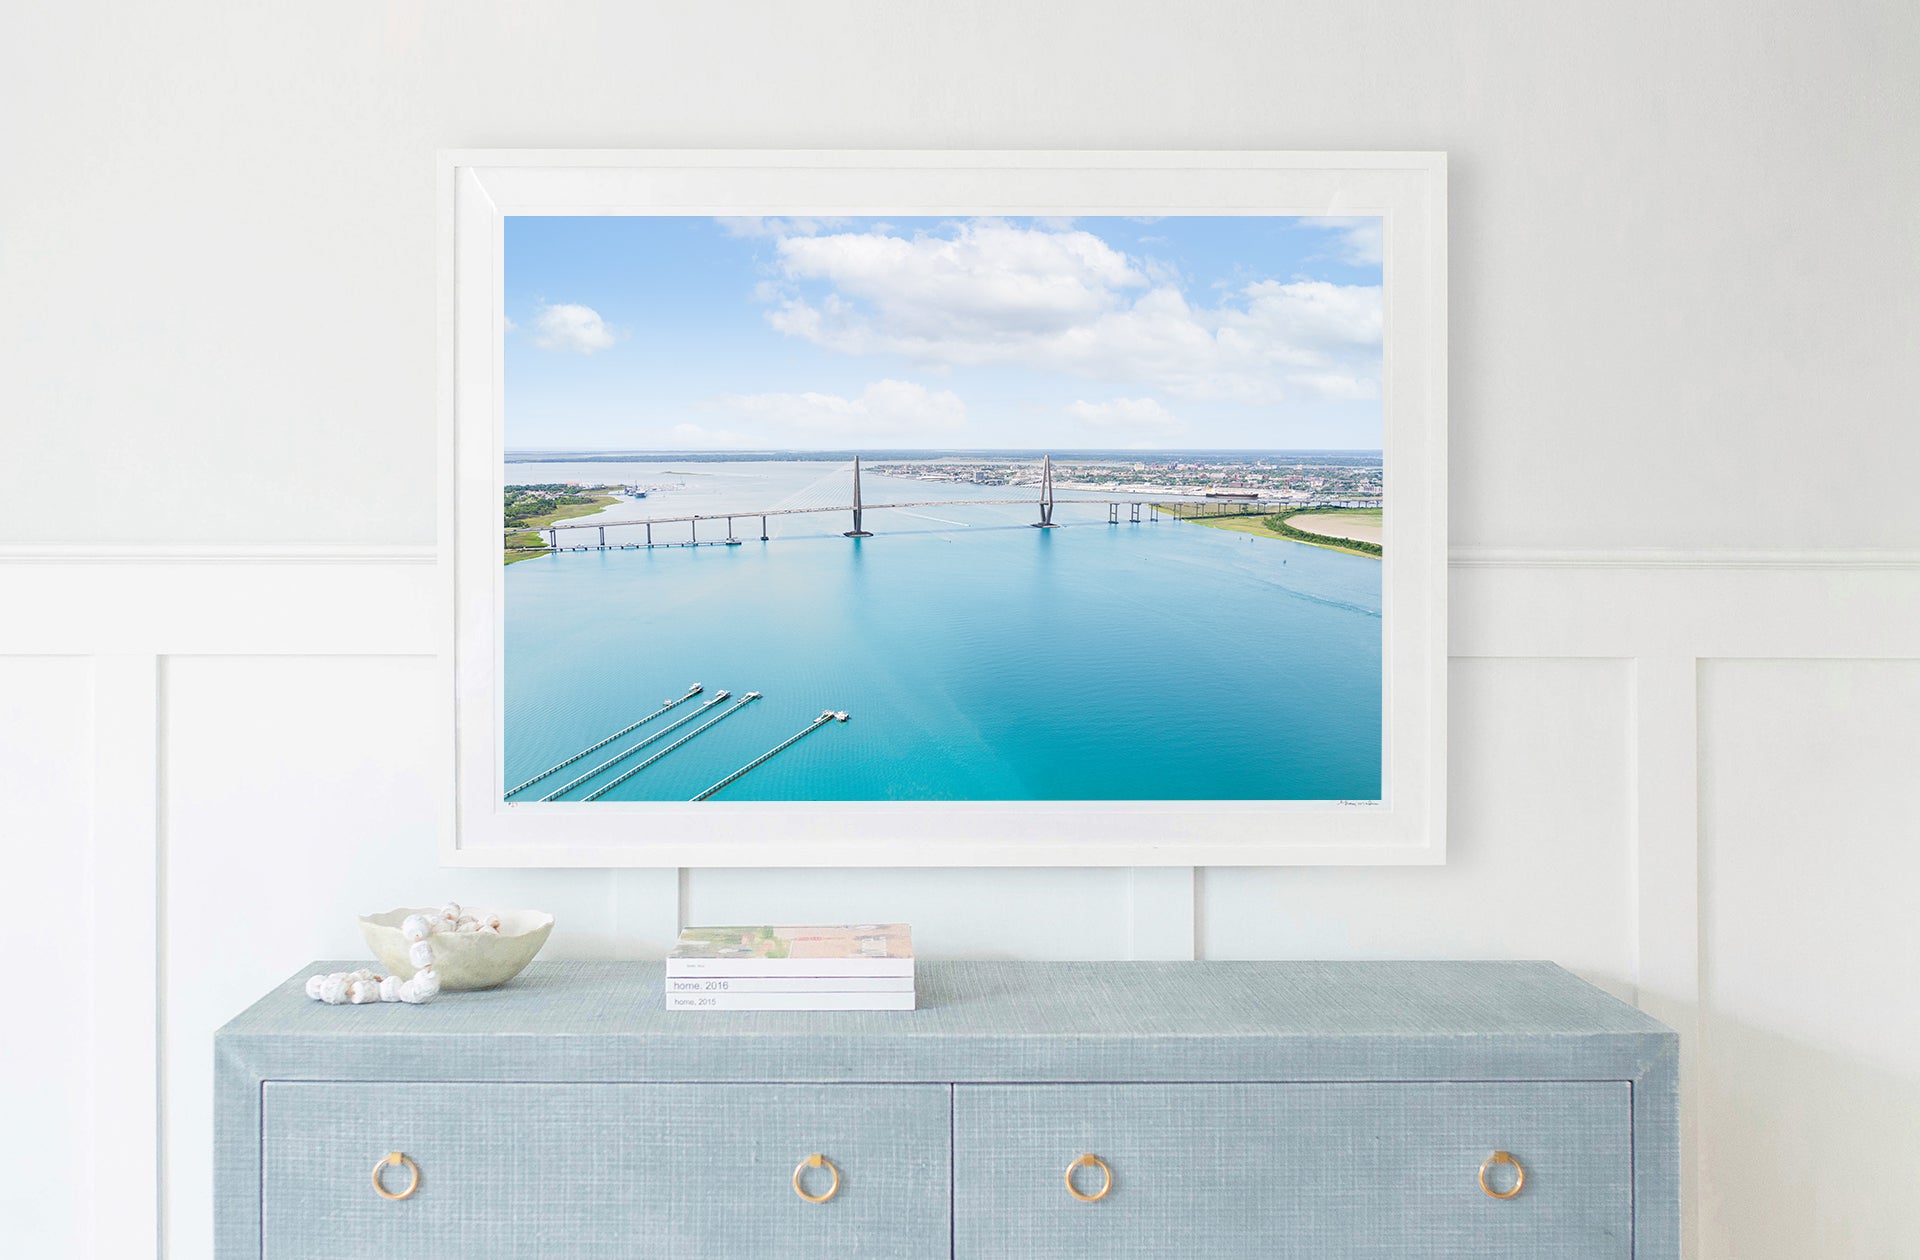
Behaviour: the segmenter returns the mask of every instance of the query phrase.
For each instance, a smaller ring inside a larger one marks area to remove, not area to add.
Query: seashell
[[[450,902],[443,906],[440,912],[440,918],[450,923],[457,922],[463,912],[459,902]]]
[[[432,922],[425,914],[415,914],[407,917],[401,925],[401,931],[404,938],[411,942],[425,939],[432,931]]]
[[[351,1003],[356,1005],[379,1001],[380,992],[379,985],[373,981],[361,979],[350,982],[348,986],[348,996]]]
[[[400,993],[403,983],[397,976],[388,976],[379,981],[379,999],[384,1002],[392,1002],[400,1000]]]
[[[322,988],[327,976],[320,974],[310,976],[305,985],[305,993],[310,999],[322,1000]]]
[[[427,941],[423,940],[412,943],[409,947],[408,952],[409,961],[416,967],[430,967],[433,961],[433,955],[431,946]]]
[[[323,977],[318,1000],[335,1005],[341,1004],[347,1000],[347,989],[348,981],[345,973],[333,973]]]
[[[430,968],[416,974],[414,978],[404,983],[400,989],[400,1000],[412,1004],[418,1004],[429,1000],[439,992],[439,981]]]
[[[454,932],[455,924],[439,918],[439,910],[413,906],[360,917],[360,927],[378,972],[397,972],[404,980],[423,964],[411,960],[410,950],[413,944],[400,929],[415,914],[431,919],[431,961],[446,992],[489,988],[512,978],[539,952],[553,928],[552,916],[532,911],[477,909],[466,913],[471,931]],[[496,931],[486,931],[496,917],[500,923]]]

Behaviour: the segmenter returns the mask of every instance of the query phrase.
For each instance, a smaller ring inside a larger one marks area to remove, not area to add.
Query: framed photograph
[[[452,555],[455,802],[442,856],[466,866],[1435,864],[1445,858],[1446,158],[1432,153],[1110,152],[477,152],[443,154],[443,552]]]

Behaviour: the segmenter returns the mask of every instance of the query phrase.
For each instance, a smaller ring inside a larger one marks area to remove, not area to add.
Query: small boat
[[[834,718],[840,722],[844,723],[848,721],[849,715],[847,711],[837,711],[833,713]]]

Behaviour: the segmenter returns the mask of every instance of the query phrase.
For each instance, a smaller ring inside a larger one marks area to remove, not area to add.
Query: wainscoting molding
[[[446,646],[448,623],[432,549],[401,547],[184,548],[17,546],[0,549],[0,572],[19,614],[0,625],[0,654],[92,657],[95,745],[92,832],[76,850],[73,878],[88,880],[93,896],[91,995],[93,1255],[121,1258],[165,1247],[167,1205],[202,1196],[205,1168],[167,1168],[162,1133],[168,1098],[207,1096],[172,1080],[163,1053],[167,1009],[162,952],[167,909],[166,660],[178,656],[436,657]],[[1701,1013],[1700,747],[1699,662],[1729,658],[1920,659],[1920,552],[1590,552],[1468,548],[1454,552],[1450,588],[1450,655],[1455,658],[1599,658],[1631,662],[1630,756],[1631,834],[1622,838],[1634,893],[1631,983],[1642,1006],[1683,1031],[1687,1058],[1688,1203],[1697,1203],[1695,1072]],[[1135,958],[1191,958],[1198,952],[1200,871],[1174,868],[1131,871],[1123,930]],[[609,871],[613,952],[656,957],[679,927],[694,872]],[[1688,1252],[1695,1252],[1696,1219],[1688,1212]]]
[[[93,658],[94,794],[86,876],[91,884],[89,1065],[93,1165],[89,1172],[90,1202],[99,1205],[93,1222],[95,1255],[140,1255],[161,1232],[164,1064],[160,1049],[164,1015],[160,916],[164,911],[160,791],[159,660],[153,654],[110,654]]]

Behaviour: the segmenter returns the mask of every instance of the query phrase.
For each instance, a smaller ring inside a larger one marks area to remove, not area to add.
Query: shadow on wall
[[[1907,1260],[1920,1255],[1920,1216],[1916,1216],[1915,1168],[1920,1168],[1920,1064],[1903,1071],[1800,1042],[1732,1020],[1709,1016],[1704,1026],[1699,1091],[1702,1155],[1700,1216],[1703,1260],[1808,1260],[1847,1257],[1857,1260]]]

